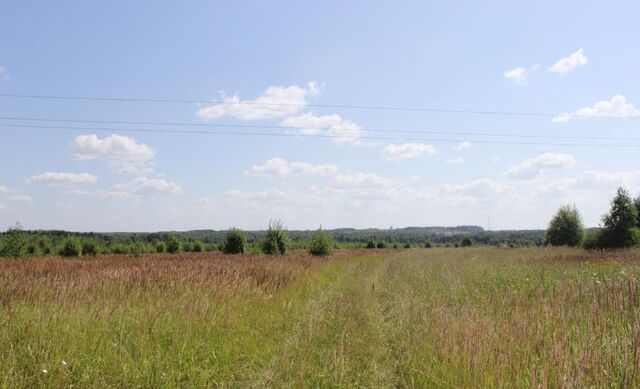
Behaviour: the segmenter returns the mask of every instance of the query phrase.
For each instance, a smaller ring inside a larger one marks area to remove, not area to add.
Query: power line
[[[31,121],[48,122],[102,124],[133,125],[176,126],[218,127],[225,128],[250,128],[267,129],[298,130],[304,129],[315,130],[354,131],[354,128],[326,126],[322,127],[305,126],[303,127],[293,126],[271,125],[246,124],[226,123],[200,123],[178,122],[144,121],[89,120],[81,119],[65,119],[43,118],[19,117],[4,117],[0,116],[0,120]],[[383,130],[362,128],[361,130],[368,132],[383,133],[450,135],[481,136],[515,138],[548,139],[577,139],[615,141],[640,141],[639,137],[605,137],[583,136],[541,135],[516,134],[489,132],[478,132],[427,130]]]
[[[348,109],[394,111],[425,112],[440,113],[471,114],[513,116],[544,117],[555,117],[566,113],[559,113],[523,112],[511,111],[474,110],[442,108],[422,107],[409,107],[374,105],[352,105],[330,104],[313,104],[293,102],[280,102],[274,103],[251,101],[204,100],[193,99],[173,98],[135,98],[92,96],[73,96],[51,95],[25,94],[0,94],[0,97],[28,99],[57,100],[96,101],[121,102],[150,103],[169,103],[192,104],[267,106],[327,108],[338,109]],[[591,117],[604,118],[624,118],[627,116],[619,115],[595,115]]]
[[[147,129],[133,128],[77,127],[11,124],[0,124],[0,127],[10,127],[40,129],[57,129],[75,131],[135,132],[144,133],[187,134],[230,135],[273,137],[304,138],[325,138],[332,139],[339,138],[356,140],[375,140],[398,141],[407,141],[441,143],[458,143],[466,141],[471,141],[478,144],[530,145],[547,146],[564,146],[618,148],[635,148],[640,147],[640,144],[613,144],[591,143],[563,143],[541,142],[494,141],[467,139],[421,138],[405,138],[373,136],[360,136],[344,134],[335,135],[313,134],[303,134],[252,132],[228,131],[214,131],[194,130],[172,129]]]

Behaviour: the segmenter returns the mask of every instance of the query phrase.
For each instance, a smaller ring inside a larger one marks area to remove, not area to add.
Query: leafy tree
[[[427,248],[432,248],[432,243],[429,241],[428,241],[424,243],[424,247]]]
[[[180,252],[181,247],[181,243],[178,237],[174,234],[167,236],[166,248],[167,252],[173,254]]]
[[[233,228],[226,232],[224,242],[222,247],[222,251],[227,254],[243,254],[246,250],[246,233],[238,228]]]
[[[285,228],[280,220],[270,221],[266,237],[262,245],[262,252],[269,255],[283,255],[287,252],[289,244],[289,238]]]
[[[193,243],[192,247],[192,251],[195,252],[200,252],[204,251],[204,247],[203,242],[199,241],[197,241]]]
[[[76,257],[82,254],[80,240],[76,237],[71,236],[66,239],[60,252],[60,255],[67,257]]]
[[[386,247],[385,243],[381,241],[376,244],[376,248],[380,249],[384,249]]]
[[[550,222],[545,237],[545,243],[555,246],[576,246],[580,245],[584,237],[584,229],[582,219],[578,210],[573,206],[566,205],[560,208]]]
[[[10,227],[7,231],[4,236],[4,243],[0,248],[0,256],[11,257],[16,257],[16,258],[25,256],[27,254],[28,244],[26,233],[24,232],[20,223],[16,223],[13,227]]]
[[[157,253],[164,253],[166,250],[166,246],[165,242],[161,241],[157,241],[155,244],[155,249]]]
[[[367,243],[366,248],[369,249],[374,249],[376,248],[376,244],[373,240],[369,240]]]
[[[473,245],[473,243],[470,237],[466,236],[461,240],[460,245],[462,247],[469,247]]]
[[[638,213],[632,199],[624,188],[620,187],[611,203],[610,212],[602,217],[603,227],[600,238],[600,246],[606,248],[610,248],[629,247],[638,244],[639,235],[637,228],[637,224]]]
[[[331,254],[333,250],[334,245],[332,237],[320,227],[313,237],[308,249],[309,253],[314,256],[326,256]]]

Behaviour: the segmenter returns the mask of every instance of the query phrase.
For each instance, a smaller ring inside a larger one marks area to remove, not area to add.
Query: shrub
[[[4,235],[4,242],[0,248],[0,256],[11,257],[22,257],[26,255],[28,246],[27,237],[20,224],[16,222],[15,226],[9,228]]]
[[[580,245],[584,237],[584,229],[581,215],[575,207],[567,205],[560,208],[550,222],[545,235],[545,243],[555,246],[576,246]]]
[[[166,250],[166,246],[165,242],[161,241],[157,241],[155,244],[155,251],[158,253],[164,253]]]
[[[425,241],[424,247],[427,248],[432,248],[432,243],[428,241],[426,243]]]
[[[400,248],[400,244],[396,243],[395,243],[392,245],[393,249],[398,249]]]
[[[470,237],[465,237],[461,240],[460,245],[460,247],[469,247],[473,245],[473,243]]]
[[[61,250],[60,255],[67,257],[76,257],[81,255],[81,245],[79,239],[76,237],[68,237],[65,241]]]
[[[640,194],[634,201],[634,205],[636,209],[637,215],[636,227],[640,228]]]
[[[602,219],[603,227],[599,241],[602,248],[616,248],[633,246],[638,244],[638,234],[636,230],[636,226],[638,215],[637,211],[632,199],[624,188],[620,187],[611,203],[611,208],[608,214],[604,215]]]
[[[289,244],[289,240],[288,235],[281,221],[277,220],[269,223],[266,237],[262,245],[262,249],[263,253],[270,255],[284,255],[287,251]]]
[[[203,242],[199,241],[197,241],[193,243],[192,247],[192,251],[195,252],[203,252],[204,250],[204,246]]]
[[[181,247],[181,243],[179,239],[176,235],[171,235],[167,237],[166,248],[167,252],[173,254],[180,252]]]
[[[129,254],[130,250],[128,246],[122,243],[114,243],[110,245],[109,250],[112,254]]]
[[[409,243],[405,243],[403,247],[406,249],[410,249],[411,248],[411,244]]]
[[[313,237],[308,249],[309,253],[314,256],[326,256],[331,254],[334,246],[332,237],[320,227]]]
[[[386,246],[384,242],[379,242],[376,244],[376,248],[380,249],[384,249]]]
[[[241,254],[245,252],[246,248],[246,236],[245,232],[241,230],[236,228],[232,228],[226,233],[223,245],[222,246],[222,251],[227,254]]]
[[[369,249],[375,249],[376,247],[376,243],[372,240],[371,240],[367,242],[366,248]]]
[[[88,241],[84,241],[82,244],[82,254],[86,256],[96,256],[98,253],[98,248],[96,242],[90,240]]]
[[[139,242],[132,242],[130,245],[129,252],[131,256],[137,257],[141,256],[144,254],[145,250],[144,244]]]

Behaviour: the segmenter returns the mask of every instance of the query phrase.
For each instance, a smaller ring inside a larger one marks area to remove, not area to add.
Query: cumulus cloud
[[[353,145],[360,144],[359,138],[364,135],[364,130],[360,125],[343,118],[339,114],[334,114],[321,116],[317,116],[310,112],[299,115],[286,118],[280,125],[297,129],[299,134],[304,135],[321,135],[331,137],[334,143],[341,144],[351,144]]]
[[[468,149],[472,147],[472,143],[468,141],[464,141],[453,148],[455,150],[460,151]]]
[[[516,67],[516,68],[509,70],[505,71],[503,74],[506,79],[509,80],[513,81],[518,84],[525,84],[527,83],[527,79],[528,73],[527,69],[523,67]]]
[[[101,139],[96,134],[77,136],[73,141],[71,155],[75,160],[101,160],[105,161],[115,168],[118,172],[128,174],[137,174],[149,172],[156,152],[150,146],[138,142],[131,137],[113,134]]]
[[[537,157],[523,161],[522,163],[509,169],[506,174],[506,178],[517,180],[526,180],[538,177],[543,170],[560,169],[564,169],[573,166],[576,162],[572,154],[550,153],[538,155]]]
[[[356,187],[379,188],[389,188],[392,186],[392,182],[389,178],[375,174],[358,172],[353,174],[339,174],[334,177],[334,184],[338,187]]]
[[[560,59],[555,63],[548,69],[551,72],[562,74],[566,74],[571,72],[579,66],[587,64],[587,57],[585,56],[582,47],[580,49],[566,57]]]
[[[26,182],[33,183],[53,185],[62,185],[95,184],[99,180],[97,176],[86,173],[51,172],[46,172],[32,177]]]
[[[390,144],[383,148],[381,155],[387,160],[398,160],[415,158],[426,154],[429,155],[437,154],[437,149],[433,145],[421,143],[406,143],[404,144]]]
[[[181,194],[183,189],[176,183],[160,177],[151,178],[142,176],[140,176],[129,182],[125,183],[116,184],[110,192],[115,196],[120,196],[128,194],[152,194],[156,193],[167,194]]]
[[[284,177],[295,175],[331,175],[336,174],[339,170],[338,165],[328,164],[314,164],[303,162],[290,162],[282,158],[272,158],[260,165],[255,165],[245,172],[246,175],[266,177],[271,177],[275,176]]]
[[[294,85],[286,87],[278,86],[271,86],[260,96],[251,100],[241,100],[238,95],[230,96],[226,96],[222,91],[220,102],[215,103],[202,108],[196,113],[198,117],[205,120],[213,120],[218,119],[224,116],[229,116],[237,119],[246,120],[254,120],[275,118],[294,114],[300,111],[307,103],[308,97],[320,94],[321,90],[321,86],[315,81],[311,81],[305,86]]]
[[[567,122],[575,118],[627,118],[640,116],[640,109],[636,108],[632,103],[626,101],[625,97],[622,95],[614,95],[610,101],[601,101],[596,103],[591,107],[580,108],[574,113],[567,113],[559,115],[553,118],[552,121],[558,123]]]

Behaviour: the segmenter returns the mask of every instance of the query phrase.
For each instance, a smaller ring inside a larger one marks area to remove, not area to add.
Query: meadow
[[[567,248],[512,248],[470,247],[462,248],[339,250],[329,257],[317,258],[297,250],[284,256],[226,255],[216,252],[169,254],[146,254],[142,256],[104,255],[88,258],[38,257],[0,260],[0,388],[43,387],[503,387],[639,387],[640,343],[640,248],[607,252]]]

